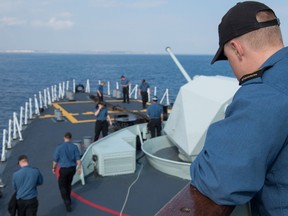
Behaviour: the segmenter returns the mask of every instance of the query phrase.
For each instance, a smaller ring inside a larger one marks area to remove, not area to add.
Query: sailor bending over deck
[[[70,212],[72,211],[71,206],[71,185],[73,178],[73,177],[76,172],[76,164],[78,167],[78,175],[80,175],[82,171],[81,168],[80,152],[79,152],[78,148],[75,144],[71,142],[72,136],[71,132],[67,132],[64,136],[64,143],[58,145],[55,150],[53,155],[53,159],[52,170],[53,174],[56,174],[57,163],[60,166],[58,182],[59,189],[67,211]]]
[[[288,215],[288,111],[288,47],[284,47],[278,19],[271,8],[259,2],[248,1],[239,3],[228,11],[223,18],[219,26],[219,48],[211,63],[220,60],[228,60],[231,67],[241,86],[234,96],[233,101],[226,110],[224,119],[213,124],[209,127],[204,147],[200,153],[191,165],[191,183],[203,194],[219,205],[239,205],[250,202],[253,215],[260,215],[279,216]]]
[[[163,107],[159,104],[157,103],[158,99],[155,95],[152,99],[152,105],[147,108],[147,116],[148,116],[150,120],[148,124],[148,128],[151,132],[151,136],[152,138],[155,137],[157,131],[157,136],[161,136],[162,127],[163,115]]]
[[[102,130],[102,136],[104,137],[108,135],[108,130],[109,126],[108,124],[112,125],[112,122],[110,117],[108,114],[108,110],[104,102],[99,102],[97,106],[97,111],[96,109],[95,115],[97,119],[95,123],[95,134],[94,141],[96,141],[100,138],[99,137]],[[108,122],[109,120],[109,124]]]

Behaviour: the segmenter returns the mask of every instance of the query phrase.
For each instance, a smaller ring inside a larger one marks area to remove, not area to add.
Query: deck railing
[[[54,102],[64,98],[67,91],[76,92],[76,82],[73,78],[72,84],[72,88],[70,91],[69,81],[61,82],[57,85],[53,85],[50,87],[43,89],[43,92],[39,91],[38,95],[34,93],[34,98],[29,98],[25,103],[25,107],[21,106],[20,109],[19,116],[15,111],[13,114],[13,118],[8,120],[8,130],[3,128],[2,139],[2,144],[0,147],[1,152],[1,156],[0,161],[3,162],[7,160],[7,151],[13,147],[12,142],[16,140],[23,141],[22,132],[25,126],[27,126],[35,117],[40,116],[40,112],[52,105]],[[137,99],[138,95],[138,86],[136,83],[133,89],[131,89],[131,83],[130,86],[131,91],[129,92],[130,99],[134,93],[134,99]],[[166,97],[166,105],[169,105],[169,98],[168,89],[166,89],[159,104],[161,105]],[[107,82],[106,88],[104,89],[106,94],[111,96],[111,87],[110,82]],[[86,93],[90,94],[91,90],[90,87],[90,82],[88,79],[86,82],[85,94]],[[154,87],[153,95],[157,95],[157,87]],[[119,85],[116,81],[116,89],[119,89]],[[150,93],[148,96],[150,102]]]
[[[0,161],[3,162],[7,160],[7,150],[10,150],[13,146],[13,140],[23,141],[22,132],[23,128],[31,122],[35,117],[39,116],[41,111],[51,106],[53,102],[57,101],[65,97],[65,89],[69,91],[69,81],[67,81],[65,87],[65,82],[59,83],[57,89],[57,84],[43,90],[43,97],[41,91],[39,91],[39,94],[34,94],[34,103],[32,98],[29,98],[25,103],[25,108],[21,105],[19,115],[15,112],[13,112],[13,118],[8,120],[8,130],[3,128],[2,139],[2,144],[0,148],[1,150],[1,156]]]

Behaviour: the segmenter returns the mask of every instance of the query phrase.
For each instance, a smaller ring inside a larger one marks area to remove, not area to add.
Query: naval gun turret
[[[168,137],[179,150],[179,157],[185,161],[192,162],[203,148],[207,130],[211,124],[224,118],[226,108],[230,103],[234,94],[239,88],[237,80],[233,78],[221,76],[195,76],[193,80],[181,87],[168,120],[165,126],[164,131]]]

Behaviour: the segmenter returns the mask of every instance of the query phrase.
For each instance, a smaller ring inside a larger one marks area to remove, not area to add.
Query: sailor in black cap
[[[204,147],[197,157],[191,164],[190,172],[191,176],[191,184],[197,188],[203,195],[222,207],[235,206],[250,203],[252,215],[267,215],[271,216],[288,215],[288,174],[287,170],[288,164],[288,111],[288,47],[284,47],[279,20],[272,9],[263,3],[252,1],[239,2],[224,15],[219,26],[219,48],[211,63],[221,60],[228,60],[231,67],[241,86],[234,96],[232,101],[225,111],[225,118],[212,124],[207,131]]]
[[[163,116],[163,107],[159,104],[157,103],[158,99],[157,96],[154,96],[152,99],[152,105],[147,108],[147,116],[149,117],[150,121],[148,125],[149,125],[148,127],[151,132],[151,137],[155,137],[155,133],[157,130],[157,136],[159,136],[161,135]]]

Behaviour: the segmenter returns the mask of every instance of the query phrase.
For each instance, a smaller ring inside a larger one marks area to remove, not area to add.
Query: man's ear
[[[230,46],[234,53],[240,61],[242,59],[244,52],[243,48],[241,44],[238,40],[232,40],[228,43],[230,43]]]

